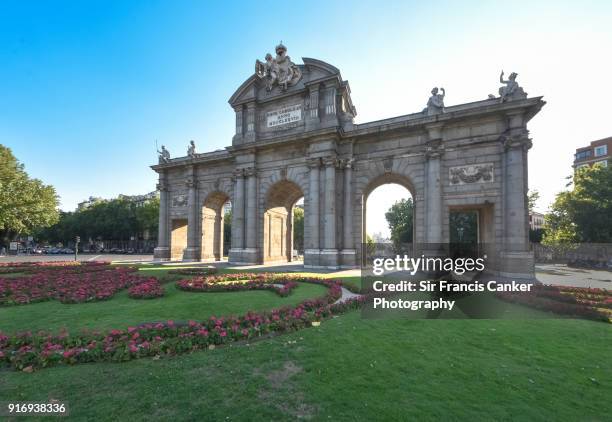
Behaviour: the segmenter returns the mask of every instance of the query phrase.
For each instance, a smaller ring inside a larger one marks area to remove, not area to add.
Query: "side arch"
[[[201,230],[201,261],[219,261],[223,259],[224,253],[224,206],[228,201],[231,202],[231,197],[229,192],[219,190],[215,190],[205,195],[202,203]]]

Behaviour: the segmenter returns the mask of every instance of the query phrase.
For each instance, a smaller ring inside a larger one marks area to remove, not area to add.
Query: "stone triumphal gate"
[[[293,64],[283,45],[278,45],[275,56],[267,55],[264,62],[257,61],[255,73],[238,88],[229,101],[235,113],[235,134],[229,148],[208,153],[196,153],[192,144],[187,156],[171,159],[167,150],[162,151],[159,164],[152,167],[159,175],[160,207],[158,246],[155,251],[155,259],[215,261],[223,258],[223,205],[230,199],[232,206],[232,229],[229,261],[233,263],[266,263],[292,261],[292,208],[303,196],[305,215],[304,244],[304,266],[334,268],[359,266],[361,259],[361,245],[365,238],[365,204],[371,191],[384,183],[396,183],[408,188],[414,199],[414,244],[435,244],[449,242],[449,217],[454,210],[472,210],[478,212],[478,241],[485,245],[498,274],[516,278],[533,276],[533,259],[528,240],[527,179],[527,154],[531,144],[526,125],[544,104],[541,97],[529,98],[516,81],[516,73],[504,80],[498,96],[466,104],[444,107],[444,90],[435,88],[425,110],[416,113],[360,124],[353,123],[356,112],[349,85],[334,66],[316,59],[303,58],[303,65]]]

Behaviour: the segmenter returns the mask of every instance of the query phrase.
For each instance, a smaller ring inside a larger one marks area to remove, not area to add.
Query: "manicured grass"
[[[119,292],[111,300],[78,304],[63,304],[57,301],[50,301],[19,306],[0,307],[0,331],[7,333],[30,330],[35,331],[42,330],[55,332],[62,328],[67,328],[71,333],[85,328],[92,329],[108,329],[115,328],[122,329],[128,326],[146,322],[154,322],[170,320],[181,321],[206,319],[212,315],[221,316],[245,313],[250,310],[260,311],[287,305],[294,305],[306,299],[323,295],[326,291],[325,287],[301,282],[289,297],[283,298],[270,291],[257,291],[214,293],[194,293],[177,290],[172,282],[164,283],[167,295],[160,299],[140,300],[129,298],[126,290]],[[190,276],[166,276],[167,270],[149,269],[141,273],[171,280]]]
[[[611,357],[612,325],[584,320],[542,318],[545,314],[512,305],[513,316],[533,317],[537,319],[479,320],[453,319],[425,320],[404,319],[364,320],[359,312],[351,312],[324,322],[321,326],[248,344],[234,344],[221,348],[154,360],[146,358],[117,364],[105,363],[54,367],[28,373],[0,369],[0,396],[2,401],[45,401],[56,399],[68,403],[73,420],[233,420],[256,421],[308,419],[319,420],[609,420],[612,410],[612,361]],[[292,304],[324,293],[324,287],[302,283],[291,296],[283,299],[268,291],[221,293],[190,293],[178,291],[168,282],[168,297],[147,301],[130,300],[124,291],[108,302],[68,305],[52,302],[0,309],[0,328],[26,329],[69,327],[121,328],[144,321],[196,319]],[[152,268],[146,272],[160,276],[166,272]]]
[[[612,332],[608,324],[579,320],[363,320],[358,312],[352,312],[313,328],[247,345],[240,345],[158,360],[146,359],[117,364],[91,364],[46,369],[30,374],[6,370],[0,378],[0,395],[5,400],[45,401],[52,398],[68,402],[72,416],[78,420],[294,420],[299,417],[328,420],[609,420],[612,405],[609,399],[612,391],[612,361],[609,356]]]

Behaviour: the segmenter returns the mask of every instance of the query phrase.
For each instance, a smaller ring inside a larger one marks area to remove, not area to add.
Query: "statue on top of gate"
[[[273,89],[274,85],[278,85],[284,92],[290,86],[294,85],[301,79],[302,75],[298,66],[294,64],[286,53],[288,49],[281,43],[276,48],[276,59],[270,53],[266,54],[264,63],[257,59],[255,68],[257,76],[262,79],[266,78],[266,84],[268,93]]]

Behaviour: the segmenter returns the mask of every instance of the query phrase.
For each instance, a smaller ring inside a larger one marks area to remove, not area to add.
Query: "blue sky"
[[[154,139],[165,144],[173,155],[184,155],[188,140],[195,139],[200,152],[229,146],[233,132],[233,113],[227,102],[234,90],[252,73],[255,59],[261,59],[282,39],[295,63],[303,57],[319,58],[340,68],[344,78],[350,80],[358,123],[422,110],[432,86],[443,86],[447,89],[446,105],[478,100],[497,91],[499,70],[519,72],[518,80],[530,95],[544,95],[548,103],[530,127],[535,146],[530,153],[530,184],[544,194],[539,208],[544,209],[564,185],[563,177],[570,174],[573,150],[589,141],[612,135],[608,103],[612,96],[610,79],[612,34],[612,2],[384,2],[305,1],[301,2],[107,1],[0,1],[0,143],[10,146],[30,174],[56,186],[65,210],[91,195],[106,197],[144,193],[155,188],[155,174],[147,167],[156,161]]]

